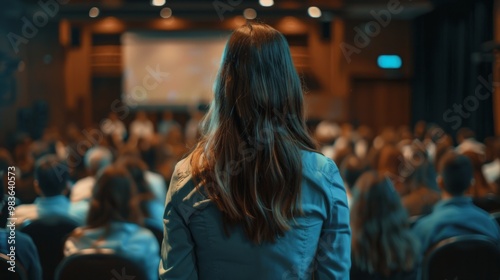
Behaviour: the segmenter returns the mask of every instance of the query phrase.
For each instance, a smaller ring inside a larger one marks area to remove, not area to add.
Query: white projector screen
[[[212,87],[220,64],[221,58],[229,33],[225,32],[127,32],[122,35],[122,53],[124,70],[122,99],[128,105],[132,107],[138,106],[143,107],[159,106],[178,107],[192,106],[201,103],[209,103],[213,97]]]

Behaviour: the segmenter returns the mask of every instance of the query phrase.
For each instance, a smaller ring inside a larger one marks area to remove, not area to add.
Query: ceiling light
[[[259,4],[264,7],[270,7],[274,5],[274,1],[272,0],[259,0]]]
[[[257,17],[257,13],[254,9],[250,8],[248,8],[244,10],[243,15],[246,19],[251,20],[256,18]]]
[[[89,17],[94,18],[98,17],[100,12],[99,8],[95,7],[92,7],[89,11]]]
[[[322,12],[321,11],[318,7],[314,6],[312,6],[308,8],[308,12],[309,16],[313,18],[317,18],[321,17]]]

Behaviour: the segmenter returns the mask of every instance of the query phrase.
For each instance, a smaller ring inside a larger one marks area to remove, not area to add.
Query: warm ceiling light
[[[167,0],[152,0],[151,3],[151,5],[156,6],[161,6],[165,5],[166,1]]]
[[[170,18],[172,16],[172,12],[171,8],[166,7],[166,8],[161,9],[160,14],[161,17],[164,18]]]
[[[259,0],[259,4],[264,7],[270,7],[274,5],[274,1],[272,0]]]
[[[99,8],[95,7],[92,7],[89,11],[89,17],[94,18],[98,17],[100,12]]]
[[[315,6],[312,6],[308,8],[308,12],[309,16],[313,18],[317,18],[321,17],[321,13],[322,14],[320,9],[319,8]]]
[[[257,13],[254,9],[250,8],[248,8],[244,10],[243,15],[246,19],[251,20],[256,18],[257,17]]]

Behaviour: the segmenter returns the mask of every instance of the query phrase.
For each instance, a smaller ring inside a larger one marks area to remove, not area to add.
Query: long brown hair
[[[300,203],[302,160],[301,150],[315,151],[315,145],[306,130],[303,108],[303,93],[299,78],[293,64],[287,42],[283,35],[268,25],[255,23],[249,23],[234,31],[227,42],[218,76],[214,86],[214,99],[203,122],[201,139],[193,151],[191,161],[193,176],[199,189],[203,190],[222,212],[226,234],[230,226],[241,225],[249,239],[258,244],[264,241],[274,242],[275,238],[283,235],[290,227],[290,222],[297,215],[302,213]]]
[[[125,168],[116,165],[112,165],[105,168],[98,177],[94,187],[93,196],[91,201],[87,219],[87,228],[97,228],[102,227],[109,228],[111,222],[116,221],[140,223],[142,218],[137,199],[134,198],[136,194],[136,188],[132,179]]]
[[[356,183],[356,192],[351,209],[352,249],[353,264],[363,271],[371,273],[379,273],[388,276],[391,272],[412,270],[418,262],[417,256],[418,244],[409,229],[408,214],[402,206],[400,198],[389,178],[377,172],[371,171],[363,174]]]
[[[146,180],[145,175],[146,170],[147,172],[147,164],[138,157],[133,156],[129,155],[125,155],[119,158],[118,157],[116,164],[120,166],[125,168],[129,173],[131,178],[134,182],[137,190],[136,198],[138,202],[144,217],[148,218],[152,216],[148,208],[148,202],[152,201],[155,197],[153,192],[149,184]]]

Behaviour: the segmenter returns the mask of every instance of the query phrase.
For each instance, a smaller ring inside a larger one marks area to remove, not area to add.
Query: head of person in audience
[[[460,128],[457,133],[456,136],[457,143],[460,144],[464,141],[468,139],[473,139],[475,138],[475,134],[473,130],[469,129],[471,128],[463,127],[465,128]]]
[[[393,182],[396,188],[400,194],[404,194],[406,191],[403,182],[404,174],[401,174],[402,170],[403,172],[407,166],[407,163],[401,151],[392,145],[386,145],[381,149],[377,159],[377,171],[384,175],[389,177]]]
[[[387,275],[395,271],[408,271],[413,269],[418,261],[418,244],[409,229],[408,215],[402,204],[399,196],[389,178],[378,172],[368,171],[361,176],[356,183],[356,190],[351,207],[352,253],[353,265],[360,269],[369,273],[377,273]]]
[[[145,177],[145,173],[148,168],[145,162],[142,161],[139,157],[135,156],[123,156],[118,159],[116,163],[120,166],[125,168],[129,172],[130,176],[134,182],[137,190],[137,199],[144,217],[151,217],[147,206],[147,203],[155,198],[153,193]]]
[[[66,162],[60,159],[54,155],[46,155],[41,158],[36,162],[35,167],[34,186],[35,190],[39,196],[44,197],[51,197],[60,195],[64,195],[68,192],[69,182],[69,168]]]
[[[492,140],[491,148],[491,161],[496,160],[500,160],[500,137],[497,137]]]
[[[437,174],[434,165],[429,161],[429,157],[426,148],[423,143],[419,141],[414,141],[409,147],[409,151],[405,158],[406,164],[400,168],[400,175],[404,178],[405,186],[408,191],[412,191],[422,187],[428,188],[439,191],[436,180]]]
[[[135,118],[137,121],[144,122],[148,121],[148,119],[147,114],[143,111],[138,111]]]
[[[367,167],[360,158],[355,155],[348,155],[342,162],[340,166],[340,170],[341,176],[344,179],[345,183],[352,193],[355,186],[355,183],[362,174],[366,171]]]
[[[413,133],[415,138],[422,141],[422,139],[423,141],[426,133],[427,127],[427,126],[426,122],[422,120],[419,120],[415,125],[414,129],[414,133]]]
[[[167,110],[162,113],[162,120],[165,121],[170,121],[174,119],[174,116],[172,111]]]
[[[86,223],[88,228],[94,228],[109,227],[112,222],[117,222],[142,223],[142,214],[139,208],[139,202],[136,196],[137,194],[136,187],[129,173],[125,168],[115,164],[107,167],[100,173],[95,184]]]
[[[484,155],[479,154],[473,151],[464,151],[463,155],[467,157],[470,161],[472,165],[473,175],[474,180],[472,185],[468,193],[475,197],[480,197],[493,192],[493,188],[487,181],[483,173],[482,167],[484,162]]]
[[[473,167],[470,159],[453,151],[449,151],[440,160],[438,172],[439,172],[438,181],[438,186],[442,189],[442,198],[447,198],[461,196],[469,189],[473,182]]]
[[[110,165],[113,161],[113,155],[109,149],[101,146],[97,146],[89,149],[85,154],[84,159],[85,166],[90,176],[94,176],[102,169]]]
[[[202,126],[202,133],[200,141],[193,151],[191,159],[193,177],[200,187],[205,189],[209,197],[224,215],[225,226],[241,225],[249,240],[257,244],[265,241],[274,242],[278,236],[283,236],[290,228],[290,221],[301,213],[298,200],[301,188],[302,162],[302,150],[315,151],[316,146],[307,132],[304,116],[303,92],[299,77],[294,66],[286,38],[279,32],[266,24],[248,23],[233,32],[226,45],[223,55],[220,69],[214,85],[214,98]]]
[[[409,127],[407,126],[399,126],[398,129],[397,134],[398,132],[398,140],[399,142],[403,142],[412,141],[413,139],[413,135]]]
[[[117,121],[119,121],[119,118],[116,112],[112,111],[110,111],[108,115],[108,119],[114,122]]]

